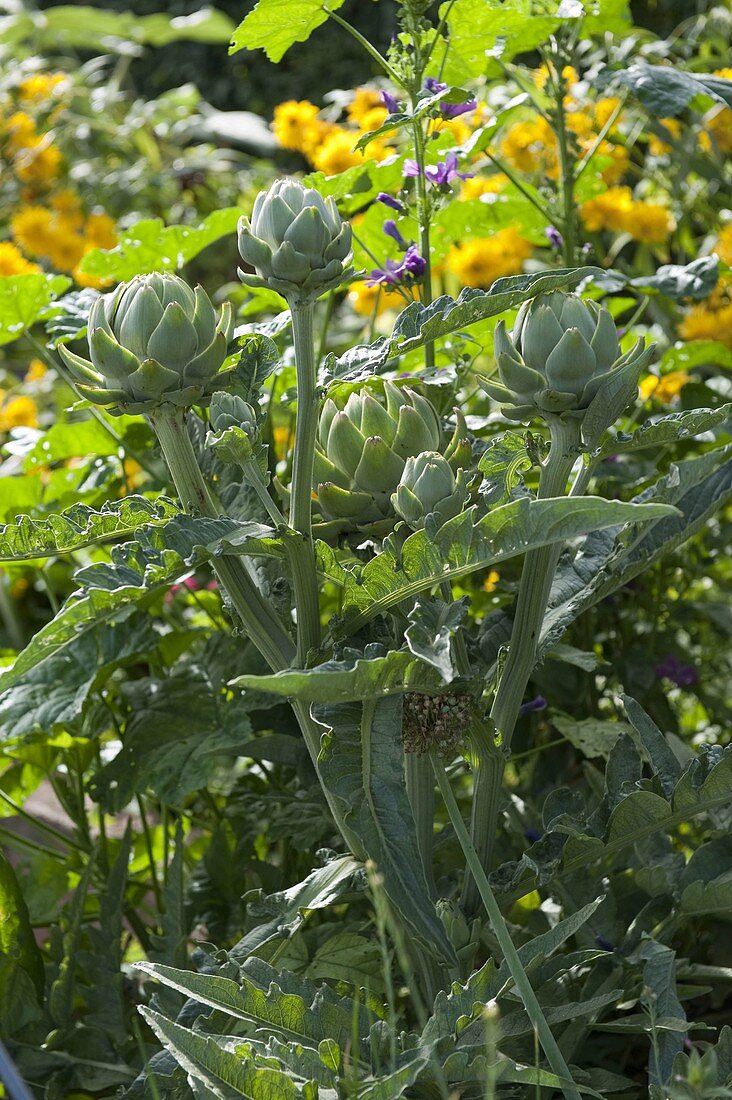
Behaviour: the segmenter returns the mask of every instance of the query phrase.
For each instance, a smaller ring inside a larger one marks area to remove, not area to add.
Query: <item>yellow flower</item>
[[[46,208],[41,206],[27,205],[19,208],[17,212],[11,219],[11,231],[14,238],[30,255],[41,256],[46,254],[52,222],[52,213]]]
[[[273,428],[272,435],[274,447],[278,455],[285,457],[289,449],[291,437],[291,431],[289,426],[277,426]]]
[[[490,176],[476,176],[465,180],[460,187],[459,200],[468,201],[478,199],[483,195],[500,193],[505,187],[509,179],[502,173],[497,173]]]
[[[15,173],[20,180],[27,183],[46,184],[53,182],[58,176],[62,159],[61,150],[43,135],[32,139],[16,154],[14,162]]]
[[[348,120],[363,130],[368,130],[376,128],[370,120],[374,118],[372,112],[378,109],[381,113],[381,121],[376,124],[380,126],[387,114],[380,92],[372,88],[362,87],[356,89],[352,100],[347,109]]]
[[[597,131],[602,130],[610,118],[618,108],[620,101],[618,97],[603,97],[595,102],[593,110],[595,124]],[[618,118],[615,124],[617,124]]]
[[[400,294],[390,293],[390,288],[377,286],[373,287],[369,286],[363,281],[352,282],[349,288],[348,299],[349,303],[356,313],[362,316],[371,317],[376,309],[378,315],[390,309],[401,309],[404,305],[404,299]],[[413,292],[408,288],[403,288],[404,292],[413,297]]]
[[[650,154],[654,156],[660,156],[670,152],[672,146],[662,137],[652,133],[649,139],[648,149]],[[676,139],[680,136],[682,127],[679,120],[674,118],[661,118],[659,123],[672,139]]]
[[[0,242],[0,277],[4,277],[36,273],[40,272],[41,268],[36,264],[32,263],[26,259],[15,245],[9,242]]]
[[[544,118],[537,118],[516,123],[506,133],[501,142],[501,152],[511,165],[524,172],[532,172],[543,170],[549,172],[557,170],[557,144],[555,135]]]
[[[603,140],[597,150],[597,156],[610,158],[611,163],[604,167],[601,172],[601,176],[604,182],[611,186],[617,184],[627,172],[629,161],[629,153],[625,147]]]
[[[108,249],[114,248],[117,243],[117,237],[114,220],[107,213],[91,213],[86,221],[85,234],[87,245],[97,248]]]
[[[541,64],[533,73],[535,83],[538,88],[543,88],[547,82],[549,75],[549,70],[547,64]],[[579,76],[576,70],[571,66],[568,65],[563,68],[562,73],[565,83],[570,84],[577,83]]]
[[[633,202],[626,216],[625,228],[634,240],[644,243],[663,243],[675,229],[675,222],[667,207],[656,203],[639,202]]]
[[[684,340],[716,340],[732,348],[732,278],[726,278],[721,280],[708,298],[691,309],[679,327],[680,334]]]
[[[685,384],[692,378],[687,372],[678,370],[670,372],[660,377],[650,374],[643,378],[639,384],[640,397],[645,401],[652,396],[662,403],[668,405],[676,398]]]
[[[359,128],[362,133],[367,133],[377,130],[386,120],[388,113],[386,108],[376,107],[364,114],[361,119],[361,123]]]
[[[472,134],[472,129],[462,116],[454,119],[444,118],[431,119],[428,129],[429,135],[445,132],[451,133],[456,145],[461,145],[465,143]]]
[[[718,240],[715,249],[716,252],[725,263],[732,265],[732,222],[730,222],[719,232]]]
[[[489,593],[494,591],[500,579],[500,574],[495,570],[490,570],[483,582],[482,588]]]
[[[311,159],[315,168],[328,176],[336,175],[355,165],[362,164],[364,160],[364,152],[354,151],[354,146],[358,137],[351,131],[336,127],[331,132],[313,153]],[[387,152],[381,143],[375,141],[370,144],[366,155],[377,160],[383,159]]]
[[[32,383],[40,380],[47,374],[47,369],[43,361],[38,358],[32,358],[24,379],[25,383]]]
[[[77,267],[85,251],[85,244],[83,238],[77,234],[62,228],[54,230],[49,238],[46,250],[46,255],[55,268],[60,271],[71,272]]]
[[[532,252],[533,244],[520,236],[514,226],[500,231],[487,238],[477,238],[452,247],[447,255],[447,267],[465,286],[488,287],[498,278],[520,272],[524,262]]]
[[[5,129],[8,135],[8,149],[11,154],[16,153],[37,137],[35,121],[25,112],[19,111],[10,115],[5,124]]]
[[[32,398],[24,395],[20,395],[7,400],[0,410],[0,431],[7,432],[16,427],[38,427],[37,405]]]
[[[593,119],[584,111],[572,111],[567,113],[566,118],[567,127],[578,137],[583,138],[594,136],[593,129]]]
[[[25,578],[20,577],[13,581],[9,589],[11,597],[15,600],[21,600],[29,588],[29,581]]]
[[[585,201],[580,208],[580,214],[586,229],[591,232],[596,232],[601,230],[624,231],[626,227],[626,219],[633,206],[632,192],[628,186],[611,188],[592,199]]]
[[[318,129],[319,120],[318,118],[319,110],[316,105],[306,100],[300,101],[291,100],[281,103],[275,107],[272,127],[276,138],[283,149],[304,153],[311,144],[313,132]]]
[[[706,125],[709,136],[707,140],[707,147],[712,144],[723,154],[732,153],[732,109],[728,107],[723,107],[715,113],[707,120]]]
[[[119,496],[125,496],[130,489],[136,490],[145,479],[145,475],[143,469],[136,460],[129,458],[124,458],[122,464],[125,483],[121,488]]]
[[[57,94],[61,86],[68,81],[67,73],[57,72],[52,74],[48,73],[39,73],[27,78],[20,82],[18,89],[18,94],[20,99],[38,104],[42,103]]]

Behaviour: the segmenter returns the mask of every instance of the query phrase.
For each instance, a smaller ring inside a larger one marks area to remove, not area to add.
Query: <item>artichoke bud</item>
[[[442,431],[437,411],[428,399],[409,388],[400,388],[389,382],[378,388],[366,388],[351,393],[343,408],[330,398],[325,401],[320,414],[314,466],[314,487],[323,519],[330,521],[342,520],[345,528],[384,521],[393,515],[391,497],[397,488],[408,460],[424,451],[441,451]]]
[[[423,529],[427,524],[435,530],[461,512],[468,496],[467,480],[465,470],[459,470],[456,478],[447,459],[438,453],[429,451],[407,459],[399,484],[391,499],[395,512],[414,530]]]
[[[259,430],[255,411],[252,406],[238,396],[222,391],[216,391],[210,400],[209,417],[212,430],[218,434],[230,428],[237,428],[244,432],[253,444],[257,442],[259,437]]]
[[[524,421],[540,416],[562,416],[583,420],[592,402],[596,413],[605,393],[614,411],[618,403],[617,394],[628,394],[628,402],[641,369],[651,354],[650,349],[644,350],[642,341],[629,353],[621,355],[615,324],[610,313],[592,301],[584,301],[576,295],[556,291],[539,295],[521,306],[512,333],[508,334],[502,321],[496,326],[494,341],[497,377],[480,382],[486,392],[504,406],[503,413],[510,419]],[[623,370],[623,387],[619,386],[618,373]]]
[[[148,413],[165,403],[185,408],[207,402],[227,353],[227,347],[233,328],[231,306],[227,302],[218,317],[208,296],[199,285],[194,291],[179,276],[153,273],[137,277],[95,300],[88,321],[89,362],[59,344],[59,354],[77,382],[78,390],[93,403],[109,406],[112,413]]]
[[[250,286],[267,286],[283,295],[291,306],[313,301],[351,276],[354,270],[350,267],[352,234],[350,224],[343,221],[333,198],[323,198],[316,190],[307,188],[297,181],[289,179],[275,180],[267,192],[260,192],[255,201],[251,218],[241,217],[238,229],[238,241],[240,254],[245,263],[254,268],[255,275],[239,271],[241,281]]]

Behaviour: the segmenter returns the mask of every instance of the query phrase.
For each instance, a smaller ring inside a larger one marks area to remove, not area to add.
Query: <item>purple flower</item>
[[[682,665],[674,655],[669,655],[653,669],[658,678],[668,679],[679,687],[691,687],[697,684],[699,678],[697,670],[692,665]]]
[[[384,233],[391,238],[401,247],[407,248],[406,242],[399,231],[395,221],[392,219],[388,219],[384,221],[382,228]]]
[[[436,185],[446,185],[454,179],[458,178],[463,180],[474,177],[472,173],[462,173],[457,171],[458,158],[456,154],[451,152],[447,154],[445,161],[442,161],[433,166],[427,166],[424,171],[425,177],[428,181]]]
[[[530,713],[544,710],[547,706],[547,700],[542,695],[538,695],[532,700],[528,701],[521,706],[519,712],[519,717],[522,717]]]
[[[537,842],[541,837],[541,833],[538,829],[534,828],[527,828],[524,833],[525,838],[532,843]]]
[[[441,104],[441,112],[444,117],[448,119],[453,119],[476,109],[477,105],[476,101],[472,99],[461,103],[451,104]]]
[[[385,192],[379,192],[376,197],[376,200],[388,207],[400,213],[404,212],[405,207],[399,200]]]
[[[382,100],[390,115],[400,113],[401,107],[396,98],[386,91],[382,91]]]
[[[404,160],[403,173],[405,178],[418,177],[420,174],[420,169],[416,160],[408,158]]]
[[[545,234],[551,246],[558,249],[563,247],[563,238],[555,226],[550,226],[545,229]]]
[[[606,951],[614,951],[615,949],[614,945],[602,934],[596,934],[595,940],[599,947]]]
[[[426,268],[426,261],[419,253],[416,245],[412,244],[408,247],[401,260],[386,260],[384,269],[374,269],[367,281],[368,286],[384,285],[391,286],[414,279],[418,279],[424,275]]]
[[[433,94],[437,94],[446,91],[448,88],[448,84],[440,82],[435,77],[427,77],[424,81],[424,87]]]

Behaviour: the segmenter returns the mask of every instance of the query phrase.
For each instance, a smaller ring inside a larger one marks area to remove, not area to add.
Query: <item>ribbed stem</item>
[[[227,593],[247,633],[273,670],[287,668],[294,659],[295,649],[283,626],[275,618],[249,573],[245,562],[240,558],[222,556],[214,563],[214,571]],[[169,406],[162,406],[150,415],[150,421],[158,439],[184,511],[190,514],[215,518],[220,514],[203,479],[190,438],[186,429],[183,411]]]
[[[524,561],[508,653],[491,711],[500,748],[485,755],[478,763],[475,774],[471,826],[472,843],[485,870],[490,871],[501,796],[503,775],[512,737],[528,681],[535,665],[538,637],[544,617],[554,574],[563,543],[555,543],[528,552]],[[541,499],[563,496],[570,473],[576,461],[580,435],[579,422],[553,417],[550,422],[551,446],[549,457],[542,468],[537,497]],[[469,911],[476,909],[478,897],[475,879],[466,874],[463,892],[463,905]]]
[[[468,866],[477,884],[477,888],[498,943],[530,1021],[537,1034],[552,1071],[561,1081],[560,1087],[567,1100],[581,1100],[580,1093],[572,1078],[569,1068],[553,1035],[513,942],[507,925],[478,856],[470,840],[442,762],[433,753],[432,765],[452,825],[462,849]]]
[[[313,470],[318,411],[313,325],[314,302],[303,304],[291,303],[291,310],[297,378],[297,410],[291,493],[290,524],[302,538],[304,545],[295,548],[290,556],[297,618],[297,648],[298,664],[304,667],[308,651],[320,647],[320,618],[318,590],[312,534],[312,506]]]

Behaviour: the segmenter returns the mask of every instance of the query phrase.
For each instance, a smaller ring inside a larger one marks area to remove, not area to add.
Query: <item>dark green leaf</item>
[[[603,445],[599,453],[600,458],[650,447],[668,445],[678,441],[700,435],[728,422],[732,416],[732,404],[727,404],[717,409],[693,409],[650,419],[629,436],[620,434]]]
[[[458,673],[453,664],[452,639],[462,624],[467,613],[468,600],[465,598],[448,604],[440,600],[417,599],[414,609],[409,613],[409,625],[405,631],[405,640],[411,653],[436,669],[445,683],[450,683]]]

